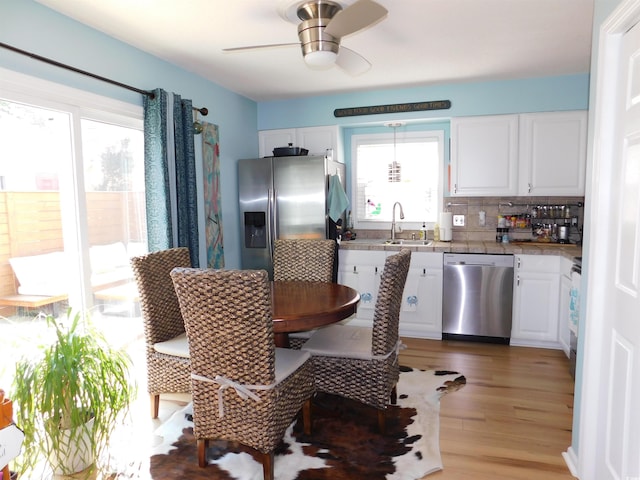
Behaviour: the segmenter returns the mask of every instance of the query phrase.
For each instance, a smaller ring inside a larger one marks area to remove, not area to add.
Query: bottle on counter
[[[427,240],[427,231],[426,224],[424,221],[421,228],[419,236],[420,240]]]
[[[434,227],[434,242],[439,242],[440,240],[440,228],[438,223],[436,223]]]

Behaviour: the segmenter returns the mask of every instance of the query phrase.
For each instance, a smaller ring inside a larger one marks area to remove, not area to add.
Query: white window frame
[[[124,102],[9,70],[0,68],[0,97],[15,102],[67,112],[71,117],[71,135],[76,139],[81,139],[81,119],[88,119],[125,126],[142,130],[144,121],[142,102],[138,105]],[[74,216],[62,215],[63,222],[74,222],[63,230],[65,247],[83,253],[74,265],[69,265],[69,271],[74,272],[86,281],[72,284],[69,294],[69,303],[76,308],[88,308],[92,303],[92,291],[90,283],[90,270],[86,199],[84,195],[78,195],[79,190],[84,192],[84,172],[82,166],[82,148],[81,141],[74,140],[71,170],[65,178],[73,182],[73,188],[66,188],[61,184],[61,210],[75,212]],[[68,232],[78,232],[77,236]]]
[[[391,229],[391,222],[366,220],[358,218],[357,210],[354,206],[358,201],[357,168],[358,170],[357,152],[358,146],[363,143],[386,143],[393,142],[394,133],[360,133],[351,135],[351,184],[352,206],[352,220],[355,229],[370,230]],[[436,139],[438,143],[439,166],[437,196],[437,212],[442,211],[443,207],[444,176],[445,166],[444,149],[445,130],[440,129],[435,130],[424,130],[408,131],[396,134],[396,142],[400,143],[406,140],[423,140]],[[410,222],[396,219],[398,225],[407,230],[419,230],[422,226],[422,221]],[[438,221],[427,221],[426,227],[432,230]]]

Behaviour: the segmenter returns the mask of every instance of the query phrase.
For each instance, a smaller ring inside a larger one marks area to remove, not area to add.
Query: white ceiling
[[[592,28],[593,0],[375,0],[388,10],[388,17],[371,27],[344,38],[341,44],[357,52],[374,65],[369,71],[354,78],[337,67],[319,71],[306,67],[299,46],[282,47],[230,53],[221,51],[225,48],[253,45],[298,42],[296,23],[286,19],[284,12],[303,0],[35,0],[40,3],[120,40],[256,101],[264,101],[344,92],[427,85],[551,76],[589,72]],[[346,7],[356,0],[338,0]]]

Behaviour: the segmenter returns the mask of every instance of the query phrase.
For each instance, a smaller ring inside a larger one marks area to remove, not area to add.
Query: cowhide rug
[[[402,367],[398,387],[398,404],[387,411],[386,435],[377,432],[377,413],[375,409],[335,396],[319,394],[314,399],[312,436],[306,437],[301,430],[301,422],[296,419],[288,429],[276,452],[275,463],[275,477],[279,480],[415,480],[443,468],[439,446],[439,400],[444,395],[459,389],[467,383],[465,377],[457,372],[445,371],[423,371]],[[173,480],[177,478],[208,479],[262,480],[262,466],[247,453],[240,450],[227,450],[227,444],[212,442],[208,454],[209,466],[203,469],[197,465],[196,442],[192,434],[191,404],[183,409],[178,411],[154,433],[164,438],[162,443],[153,448],[148,467],[139,465],[135,474],[121,472],[109,478],[147,478],[155,480]]]

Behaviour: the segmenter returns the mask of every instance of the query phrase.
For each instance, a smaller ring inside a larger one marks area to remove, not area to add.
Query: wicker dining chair
[[[311,397],[315,393],[310,355],[306,352],[275,347],[271,303],[271,292],[267,272],[263,270],[222,270],[178,268],[171,273],[185,323],[191,358],[194,435],[197,441],[199,467],[207,466],[206,451],[210,440],[219,439],[242,444],[250,449],[255,457],[262,463],[265,480],[272,480],[274,469],[274,450],[301,408],[305,434],[311,435]]]
[[[334,240],[324,239],[277,239],[274,243],[273,270],[273,280],[278,281],[298,281],[331,283],[335,281],[336,271],[335,265],[337,245]],[[303,331],[289,333],[290,348],[299,349],[310,337],[313,331]]]
[[[178,301],[170,274],[171,270],[176,267],[191,267],[189,248],[180,247],[150,253],[142,256],[133,257],[130,261],[139,294],[141,312],[143,320],[147,368],[147,390],[150,396],[152,418],[158,417],[160,394],[171,393],[189,393],[191,389],[189,353],[184,324]]]
[[[338,395],[370,405],[378,409],[378,425],[381,432],[385,432],[385,412],[388,404],[396,402],[396,386],[399,376],[398,353],[401,343],[399,337],[399,317],[403,293],[410,263],[411,251],[404,249],[398,253],[387,257],[381,279],[374,312],[373,327],[366,327],[336,324],[325,327],[316,331],[301,349],[311,353],[314,366],[316,389],[322,392]]]

